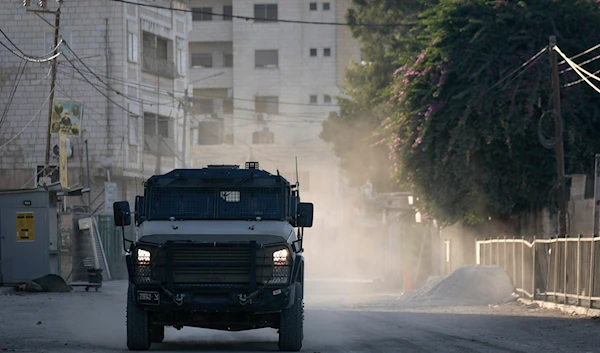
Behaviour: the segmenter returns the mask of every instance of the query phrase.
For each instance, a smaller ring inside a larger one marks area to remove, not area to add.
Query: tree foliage
[[[410,23],[415,19],[415,15],[425,8],[426,1],[414,0],[354,0],[354,6],[347,14],[348,23],[406,23],[408,26],[351,26],[354,37],[360,41],[362,47],[363,63],[353,63],[347,70],[345,78],[344,95],[338,98],[341,109],[341,115],[333,114],[324,124],[321,137],[332,144],[335,151],[341,159],[343,168],[355,184],[361,184],[369,180],[381,191],[390,189],[391,183],[390,165],[386,146],[375,146],[376,139],[373,133],[380,125],[382,120],[391,114],[391,108],[387,103],[389,99],[389,88],[400,59],[410,57],[409,53],[415,51],[418,44],[415,38],[410,36]]]
[[[548,36],[556,33],[559,47],[568,55],[573,55],[599,43],[600,9],[596,1],[556,1],[538,0],[527,1],[497,0],[442,0],[435,6],[421,13],[418,29],[420,42],[426,44],[414,61],[397,69],[390,93],[392,112],[383,129],[388,135],[398,183],[417,192],[424,204],[426,211],[445,223],[457,222],[476,223],[489,216],[499,218],[544,205],[556,182],[554,152],[543,147],[538,140],[538,127],[541,117],[549,123],[552,115],[542,113],[550,111],[551,86],[548,53],[513,75],[513,71],[548,44]],[[594,153],[600,151],[600,96],[584,83],[562,89],[562,110],[567,173],[589,173]],[[572,70],[561,74],[561,84],[579,79]],[[599,62],[590,62],[585,68],[593,72],[600,68]],[[564,70],[569,67],[563,64],[559,69]]]

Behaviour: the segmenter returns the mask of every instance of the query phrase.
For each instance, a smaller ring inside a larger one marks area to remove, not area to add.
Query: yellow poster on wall
[[[34,212],[17,212],[16,217],[17,241],[35,241],[34,216]]]
[[[59,149],[60,171],[60,183],[63,189],[68,189],[68,178],[67,155],[67,136],[63,134],[59,134]]]

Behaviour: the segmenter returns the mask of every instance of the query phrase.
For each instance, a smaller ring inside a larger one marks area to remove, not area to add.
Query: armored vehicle
[[[302,241],[305,227],[311,227],[313,220],[313,204],[300,202],[298,182],[292,184],[284,178],[259,169],[257,162],[247,162],[244,169],[231,165],[208,166],[202,169],[177,169],[166,174],[153,176],[144,183],[144,195],[136,197],[134,213],[137,240],[131,241],[123,238],[129,281],[127,300],[127,344],[130,350],[148,350],[152,342],[163,342],[165,325],[179,329],[188,326],[220,330],[237,331],[264,328],[274,328],[279,330],[279,349],[285,351],[297,351],[301,349],[303,337],[304,266]],[[115,225],[123,227],[131,224],[130,206],[127,201],[113,203]]]

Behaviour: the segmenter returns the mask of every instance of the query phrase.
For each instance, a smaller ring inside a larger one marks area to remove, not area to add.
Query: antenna
[[[295,156],[296,172],[296,187],[299,188],[299,184],[298,167],[298,160],[297,156]]]

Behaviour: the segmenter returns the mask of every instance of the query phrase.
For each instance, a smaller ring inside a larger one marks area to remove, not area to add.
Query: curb
[[[566,313],[572,315],[578,315],[590,317],[600,317],[600,309],[587,308],[579,306],[560,304],[537,300],[533,300],[529,299],[519,298],[518,301],[524,304],[529,305],[537,305],[541,308],[546,309],[560,310],[561,312]]]

